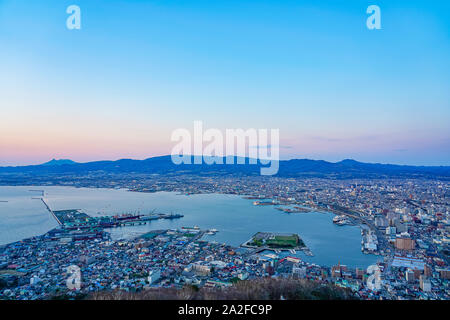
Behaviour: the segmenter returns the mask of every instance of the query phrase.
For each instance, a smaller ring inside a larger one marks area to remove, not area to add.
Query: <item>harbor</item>
[[[77,209],[53,211],[48,207],[48,209],[53,215],[59,224],[68,230],[74,230],[98,228],[114,228],[126,226],[131,226],[144,225],[152,221],[160,219],[170,219],[168,220],[183,218],[183,214],[167,214],[159,213],[146,215],[140,214],[121,214],[112,216],[92,217]]]
[[[309,256],[304,250],[295,250],[295,255],[306,261],[323,265],[333,265],[338,259],[350,266],[368,266],[378,258],[371,254],[364,254],[361,250],[361,237],[360,228],[356,226],[338,226],[332,223],[334,215],[330,213],[314,211],[297,214],[284,214],[277,210],[275,206],[253,206],[254,199],[245,199],[237,195],[207,194],[198,194],[187,196],[171,192],[142,193],[125,190],[94,188],[50,187],[38,187],[45,191],[45,201],[57,216],[63,217],[57,211],[76,209],[90,217],[93,224],[102,223],[101,227],[114,239],[131,239],[155,229],[180,229],[186,226],[198,226],[207,231],[219,230],[219,232],[206,232],[202,239],[213,242],[222,243],[238,247],[256,233],[262,230],[277,233],[298,234],[315,256]],[[5,244],[28,237],[43,234],[59,225],[40,200],[34,200],[30,198],[41,195],[30,191],[30,187],[24,187],[4,187],[0,194],[2,199],[11,201],[0,206],[0,210],[4,218],[4,225],[0,227],[0,244]],[[69,226],[75,232],[79,226],[81,231],[88,233],[90,227],[85,220],[80,219]],[[166,217],[180,212],[185,217],[173,219],[158,217],[152,211],[163,213]],[[21,221],[28,227],[19,229],[9,222],[9,215],[17,221]],[[14,205],[18,200],[29,208],[25,211]],[[25,212],[34,212],[32,216],[26,215]],[[144,215],[138,219],[132,216]],[[123,219],[116,219],[124,214]],[[342,261],[343,255],[347,258]]]

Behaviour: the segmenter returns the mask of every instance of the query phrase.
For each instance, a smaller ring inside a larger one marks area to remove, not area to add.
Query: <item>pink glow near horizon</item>
[[[168,155],[174,143],[170,142],[169,129],[158,135],[140,132],[134,132],[118,133],[110,132],[106,135],[99,135],[86,132],[79,135],[61,134],[54,132],[40,133],[39,135],[23,132],[19,135],[12,135],[0,140],[0,165],[25,165],[42,163],[52,159],[69,159],[79,162],[85,162],[103,160],[114,160],[126,158],[143,159],[155,156]],[[280,145],[280,153],[281,159],[296,158],[309,158],[336,161],[346,158],[351,158],[368,162],[381,162],[404,163],[399,159],[406,153],[413,155],[416,159],[422,160],[420,156],[424,156],[422,161],[418,161],[418,164],[427,164],[426,154],[445,150],[448,141],[436,139],[432,137],[418,137],[413,140],[409,137],[403,136],[397,136],[393,138],[389,136],[367,137],[333,138],[303,135],[298,134],[298,138],[281,138]],[[430,165],[438,164],[428,160]]]

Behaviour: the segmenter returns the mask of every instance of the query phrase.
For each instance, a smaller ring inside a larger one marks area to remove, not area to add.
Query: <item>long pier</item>
[[[46,196],[45,195],[45,190],[29,190],[29,192],[37,192],[41,193],[42,197]]]
[[[48,205],[43,198],[40,198],[43,203],[46,207],[47,209],[52,215],[60,226],[61,225],[63,224],[61,222],[51,209]]]

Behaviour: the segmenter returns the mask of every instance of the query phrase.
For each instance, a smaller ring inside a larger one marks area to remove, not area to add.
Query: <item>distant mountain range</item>
[[[237,164],[231,165],[223,164],[175,165],[172,161],[170,156],[161,156],[141,160],[123,159],[115,161],[99,161],[84,163],[78,163],[71,160],[52,160],[46,163],[39,165],[8,167],[0,167],[0,175],[12,176],[17,175],[39,176],[46,175],[83,175],[91,173],[120,174],[130,174],[134,173],[143,174],[167,174],[176,175],[187,174],[210,175],[237,175],[242,176],[259,175],[261,165],[248,164],[248,158],[244,159],[246,164]],[[349,159],[334,163],[321,160],[294,159],[280,161],[278,176],[283,177],[313,177],[336,178],[340,179],[349,178],[441,178],[446,180],[450,178],[450,166],[417,166],[371,163],[364,163]]]

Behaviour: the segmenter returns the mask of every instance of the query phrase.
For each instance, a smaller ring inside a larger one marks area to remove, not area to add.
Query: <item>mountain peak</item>
[[[42,164],[42,165],[47,166],[57,166],[69,164],[73,164],[77,163],[69,159],[61,159],[55,160],[57,159],[53,159],[47,162]]]
[[[341,161],[338,163],[347,164],[357,164],[361,163],[353,159],[345,159]]]

